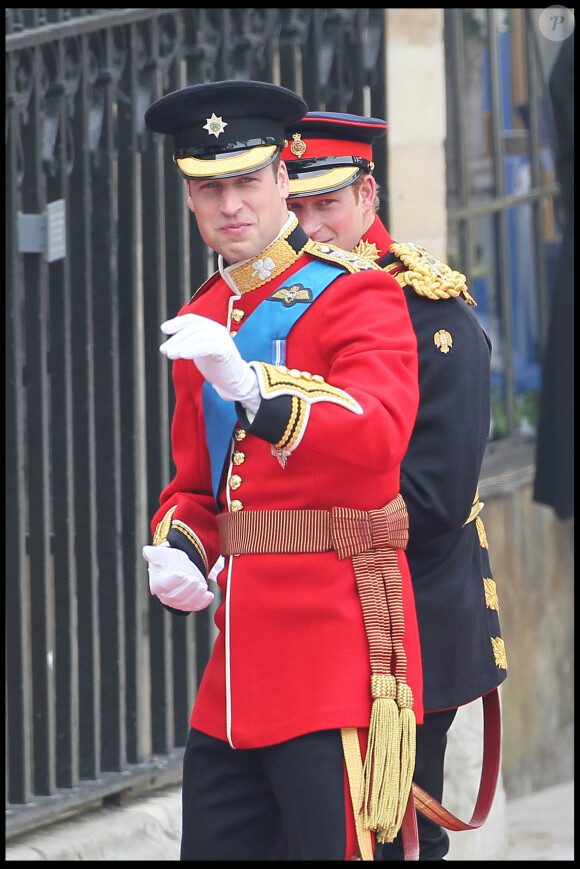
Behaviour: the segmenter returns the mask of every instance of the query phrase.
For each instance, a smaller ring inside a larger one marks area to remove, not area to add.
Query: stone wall
[[[502,634],[507,646],[508,676],[501,690],[503,728],[502,773],[491,815],[481,831],[451,833],[450,859],[505,859],[507,844],[505,801],[573,778],[573,520],[560,522],[551,509],[532,502],[533,444],[527,444],[523,472],[521,458],[499,448],[499,465],[493,454],[479,489],[486,506],[483,513],[489,544],[492,569],[498,588]],[[446,260],[445,65],[443,38],[443,9],[387,9],[386,15],[387,61],[388,182],[390,210],[389,231],[396,240],[416,241]],[[479,783],[482,750],[481,701],[462,707],[450,732],[444,800],[449,809],[467,821],[471,816]]]
[[[532,488],[529,484],[514,492],[487,498],[483,514],[487,533],[494,576],[498,589],[502,632],[506,645],[508,676],[502,689],[503,725],[503,750],[502,773],[508,798],[517,797],[573,778],[573,633],[574,629],[573,598],[573,520],[559,521],[550,508],[532,502]]]
[[[479,831],[451,833],[449,860],[505,859],[507,851],[505,801],[573,779],[573,519],[563,522],[557,519],[551,509],[532,502],[532,487],[529,483],[510,491],[491,496],[485,494],[485,483],[481,488],[485,507],[483,512],[494,578],[497,584],[502,632],[506,645],[508,676],[501,688],[502,726],[502,778],[489,818]],[[445,806],[464,820],[469,820],[475,803],[481,769],[482,739],[482,713],[480,701],[461,708],[450,732],[446,761]]]
[[[424,246],[435,255],[445,260],[447,231],[446,204],[445,134],[446,122],[445,99],[445,68],[443,38],[443,9],[391,9],[386,11],[387,63],[388,178],[390,219],[388,228],[393,238],[399,241],[413,241]]]

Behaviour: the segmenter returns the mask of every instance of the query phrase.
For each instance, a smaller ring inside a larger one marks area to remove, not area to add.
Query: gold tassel
[[[413,704],[413,697],[411,688],[405,683],[399,683],[397,687],[397,704],[400,710],[399,714],[401,730],[401,750],[399,796],[396,826],[398,831],[402,824],[412,783],[414,771],[416,754],[416,721],[415,714],[412,708]]]
[[[413,701],[412,691],[408,685],[400,682],[397,686],[398,725],[400,741],[399,745],[400,755],[397,762],[399,776],[392,786],[397,803],[394,819],[389,824],[376,829],[376,838],[379,843],[388,843],[393,841],[401,828],[411,788],[415,764],[416,750],[416,722],[415,715],[412,709]]]
[[[367,828],[378,831],[390,830],[395,823],[397,811],[400,770],[400,728],[399,713],[396,701],[396,682],[393,676],[373,673],[371,680],[373,702],[369,727],[367,750],[363,770],[363,778],[360,801],[363,820]]]

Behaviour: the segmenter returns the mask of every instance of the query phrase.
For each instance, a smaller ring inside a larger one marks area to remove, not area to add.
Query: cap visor
[[[290,178],[289,187],[289,196],[292,197],[314,195],[339,189],[348,185],[354,181],[360,172],[359,167],[338,167],[327,172],[317,173],[304,173],[298,178]],[[286,167],[291,171],[293,165],[289,162]]]
[[[210,178],[223,178],[235,175],[245,174],[263,168],[273,160],[279,150],[277,145],[260,145],[248,150],[229,155],[227,154],[217,155],[216,159],[205,160],[194,157],[185,157],[176,159],[177,166],[184,175],[189,178],[205,179]]]

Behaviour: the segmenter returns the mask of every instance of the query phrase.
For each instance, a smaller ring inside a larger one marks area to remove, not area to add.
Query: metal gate
[[[384,9],[329,9],[6,9],[6,365],[6,511],[7,835],[12,836],[103,798],[117,800],[124,791],[179,780],[191,706],[212,644],[211,612],[175,620],[150,596],[141,546],[150,540],[149,520],[172,473],[169,440],[172,400],[169,366],[158,352],[160,322],[174,314],[215,267],[190,215],[166,145],[144,129],[143,110],[166,92],[203,81],[246,78],[281,84],[303,94],[310,108],[385,116]],[[386,141],[376,148],[377,180],[386,191]]]

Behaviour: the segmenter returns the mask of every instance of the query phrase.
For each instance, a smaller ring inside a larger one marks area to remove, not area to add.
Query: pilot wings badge
[[[313,300],[312,291],[308,288],[304,287],[300,282],[289,286],[282,287],[275,291],[268,299],[271,301],[280,301],[286,307],[290,307],[297,303],[303,303],[308,304]]]

